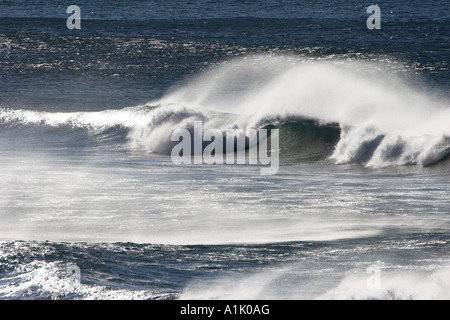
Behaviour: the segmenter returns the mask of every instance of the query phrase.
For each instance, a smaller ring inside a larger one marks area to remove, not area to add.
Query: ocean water
[[[381,29],[368,30],[366,6],[372,4],[354,0],[345,2],[288,0],[268,1],[108,1],[0,1],[0,299],[450,299],[450,191],[449,18],[447,1],[380,1]],[[279,168],[275,175],[262,175],[259,164],[173,164],[171,133],[178,128],[192,129],[195,121],[201,121],[205,128],[250,130],[263,128],[279,130]],[[68,29],[66,8],[74,3],[81,8],[81,29]]]

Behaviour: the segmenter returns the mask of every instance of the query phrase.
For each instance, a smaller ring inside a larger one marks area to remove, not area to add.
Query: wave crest
[[[447,101],[433,97],[426,92],[420,92],[391,75],[379,70],[377,64],[338,61],[332,62],[304,62],[288,57],[258,56],[234,60],[202,73],[159,99],[144,106],[131,107],[120,110],[108,110],[97,112],[53,113],[24,110],[0,109],[0,125],[8,127],[22,125],[68,127],[82,128],[99,134],[115,127],[124,128],[131,147],[157,153],[169,153],[173,146],[169,136],[176,128],[191,128],[194,121],[202,121],[205,129],[212,128],[223,130],[230,128],[247,130],[262,127],[280,127],[281,153],[299,159],[325,159],[330,157],[338,163],[356,163],[371,167],[414,164],[421,165],[430,165],[447,158],[450,153],[450,109]]]

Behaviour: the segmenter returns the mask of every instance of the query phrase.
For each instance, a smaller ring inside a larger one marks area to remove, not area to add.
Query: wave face
[[[280,146],[282,154],[294,159],[333,159],[337,164],[356,163],[371,167],[414,164],[421,165],[430,165],[445,159],[450,153],[450,109],[447,101],[425,92],[420,92],[394,76],[383,72],[381,66],[373,63],[300,61],[294,57],[253,56],[232,61],[206,71],[186,81],[182,86],[170,91],[160,99],[141,106],[95,112],[54,113],[40,111],[0,109],[0,125],[11,128],[24,126],[36,128],[45,127],[56,127],[62,129],[83,129],[89,132],[89,137],[98,137],[103,144],[111,136],[126,137],[128,146],[154,153],[169,154],[175,144],[169,140],[174,129],[192,127],[194,121],[202,121],[205,129],[212,128],[224,130],[231,128],[247,131],[254,128],[279,128],[281,136]]]

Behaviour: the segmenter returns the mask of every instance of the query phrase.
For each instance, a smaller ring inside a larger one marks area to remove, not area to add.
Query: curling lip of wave
[[[363,68],[372,68],[358,63],[335,64],[318,62],[293,64],[289,59],[258,56],[248,59],[235,61],[202,73],[184,86],[145,106],[130,107],[120,110],[108,110],[96,112],[62,113],[49,113],[36,111],[0,109],[0,124],[40,125],[82,127],[101,131],[116,126],[121,126],[129,129],[128,136],[132,146],[158,153],[167,153],[171,148],[170,136],[175,128],[191,126],[194,120],[204,121],[204,128],[241,128],[245,130],[256,127],[271,124],[271,119],[277,118],[283,120],[294,118],[298,123],[298,131],[302,132],[303,119],[315,119],[317,130],[323,130],[323,125],[338,123],[341,129],[331,157],[338,163],[358,163],[373,167],[413,164],[428,165],[438,162],[450,155],[450,109],[446,102],[431,98],[425,93],[418,92],[391,75],[378,73],[370,78]],[[296,148],[296,142],[286,138],[290,143],[280,141],[280,145],[286,149]]]

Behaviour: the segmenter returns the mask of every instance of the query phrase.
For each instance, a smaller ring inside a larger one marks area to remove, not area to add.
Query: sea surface
[[[162,1],[50,1],[0,0],[0,299],[450,299],[450,91],[449,4],[447,0],[377,1],[381,14],[381,29],[367,29],[369,2],[281,0],[273,1],[166,0]],[[194,121],[201,121],[204,128],[241,130],[245,135],[253,129],[279,130],[279,168],[275,174],[261,175],[261,164],[175,164],[170,153],[176,143],[170,137],[176,128],[193,132]],[[68,29],[69,5],[79,5],[81,29]]]

